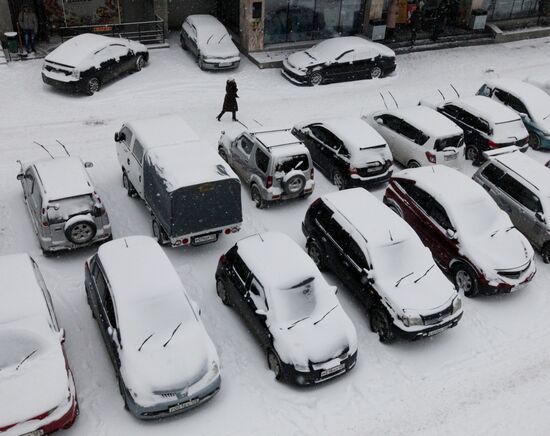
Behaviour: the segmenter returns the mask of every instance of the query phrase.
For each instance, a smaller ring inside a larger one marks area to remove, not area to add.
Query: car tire
[[[310,75],[309,80],[309,84],[312,86],[316,86],[321,85],[324,81],[324,77],[321,71],[315,71]]]
[[[100,90],[101,86],[101,83],[98,77],[93,77],[89,79],[88,79],[86,83],[85,90],[86,94],[90,96],[91,96]]]
[[[269,369],[274,372],[274,373],[276,380],[281,381],[283,377],[282,370],[282,365],[279,357],[275,351],[271,349],[267,351],[267,361]]]
[[[145,60],[142,55],[138,55],[135,61],[135,66],[134,68],[136,72],[138,72],[142,70],[142,69],[145,65]]]
[[[256,184],[253,184],[250,190],[251,198],[255,204],[258,209],[264,209],[266,206],[266,201],[262,198],[260,190]]]
[[[91,241],[97,232],[97,228],[94,222],[90,220],[83,218],[82,220],[76,221],[68,226],[65,230],[65,235],[68,240],[73,243],[77,245],[82,245],[87,243]]]
[[[417,168],[421,167],[420,163],[414,160],[408,161],[407,168],[413,169],[411,168]]]
[[[202,56],[199,53],[198,60],[198,65],[201,70],[204,70],[204,64]]]
[[[452,274],[453,282],[459,292],[462,291],[465,297],[469,297],[469,298],[477,296],[479,293],[479,286],[477,278],[475,273],[472,268],[462,262],[452,268]]]
[[[184,40],[183,36],[180,35],[180,43],[183,50],[187,51],[188,49],[187,44],[186,46],[185,39]]]
[[[132,198],[136,197],[137,193],[133,185],[130,181],[125,171],[123,171],[122,178],[122,183],[127,192],[127,195]]]
[[[153,218],[152,223],[152,230],[154,238],[156,239],[160,246],[161,245],[166,245],[168,242],[168,238],[165,232],[160,225],[157,220],[157,219]]]
[[[315,264],[320,271],[326,270],[327,266],[326,265],[325,255],[321,246],[315,238],[310,238],[306,245],[308,254]]]
[[[539,137],[536,133],[532,132],[529,132],[529,145],[535,150],[539,150],[541,146],[541,141]]]
[[[298,194],[304,191],[306,183],[306,179],[303,174],[297,174],[290,177],[285,181],[283,181],[283,186],[284,192],[290,195]]]
[[[382,78],[383,76],[383,72],[381,68],[377,66],[376,66],[372,68],[370,72],[370,77],[371,79],[375,79]]]
[[[218,150],[219,155],[224,161],[228,162],[228,158],[226,153],[224,149],[221,146]]]
[[[466,145],[465,155],[466,159],[471,161],[475,164],[479,162],[480,156],[479,150],[474,146],[468,145],[467,147]]]
[[[541,251],[541,255],[543,262],[547,264],[550,263],[550,242],[547,242],[543,247]]]
[[[231,305],[228,292],[226,287],[221,279],[216,280],[216,289],[218,297],[219,297],[223,304],[230,307]]]
[[[370,327],[372,331],[378,334],[380,342],[387,344],[392,343],[396,338],[393,325],[393,322],[387,310],[383,307],[378,305],[379,306],[375,306],[369,310],[369,315]]]
[[[342,190],[346,189],[347,185],[345,178],[339,170],[334,170],[332,174],[332,181],[335,186],[340,190]]]

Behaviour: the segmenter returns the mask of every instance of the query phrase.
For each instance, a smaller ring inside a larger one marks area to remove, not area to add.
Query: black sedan
[[[82,92],[91,95],[100,90],[102,85],[124,73],[141,70],[149,60],[149,54],[147,49],[143,44],[126,39],[108,37],[95,34],[83,34],[72,38],[62,44],[46,56],[42,71],[42,78],[44,83],[55,87],[73,92]]]
[[[379,78],[391,73],[396,70],[395,53],[391,49],[381,44],[375,43],[360,37],[351,36],[334,38],[323,41],[307,50],[293,53],[284,60],[282,74],[290,81],[296,84],[310,85],[314,86],[331,82],[335,82],[375,78]]]

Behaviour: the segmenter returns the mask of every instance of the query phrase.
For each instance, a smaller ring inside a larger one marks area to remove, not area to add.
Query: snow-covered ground
[[[314,388],[300,389],[277,383],[268,369],[265,356],[236,313],[222,305],[215,292],[214,273],[219,256],[243,236],[270,229],[287,233],[302,246],[305,242],[300,227],[309,199],[258,211],[250,200],[248,190],[243,190],[244,229],[212,245],[187,249],[165,249],[188,291],[201,307],[203,320],[221,355],[222,389],[213,400],[192,412],[161,422],[141,423],[124,410],[111,364],[97,326],[87,306],[83,284],[85,259],[94,252],[92,248],[51,258],[43,258],[23,202],[16,161],[48,157],[32,140],[39,141],[61,155],[56,138],[65,144],[72,153],[96,164],[89,171],[109,212],[115,237],[151,233],[149,216],[142,202],[128,197],[121,185],[121,174],[112,137],[123,121],[173,113],[185,118],[207,145],[215,151],[220,131],[231,124],[229,113],[220,124],[215,119],[223,100],[226,77],[235,76],[239,87],[240,119],[250,127],[289,127],[303,119],[336,115],[359,115],[384,107],[378,92],[390,89],[402,107],[451,83],[464,94],[475,92],[488,77],[519,77],[550,72],[550,38],[508,44],[399,55],[397,73],[389,78],[309,88],[295,87],[282,78],[278,70],[260,70],[245,59],[237,72],[209,73],[199,71],[192,58],[175,44],[169,49],[151,51],[151,64],[141,72],[108,85],[93,97],[67,95],[44,86],[40,78],[41,61],[21,62],[0,66],[0,254],[28,251],[39,264],[52,294],[59,321],[67,332],[66,350],[75,376],[81,414],[68,435],[287,435],[517,435],[546,435],[550,433],[550,288],[550,265],[544,265],[537,254],[539,273],[527,288],[512,295],[464,299],[464,317],[456,328],[428,340],[382,345],[368,327],[364,311],[345,289],[337,294],[356,327],[359,341],[358,365],[349,374]],[[336,189],[318,172],[314,197]],[[528,151],[529,155],[540,161],[550,160],[550,153]],[[465,172],[470,175],[475,171],[468,162]],[[381,198],[384,189],[377,189],[374,194]],[[326,279],[340,286],[330,274]]]

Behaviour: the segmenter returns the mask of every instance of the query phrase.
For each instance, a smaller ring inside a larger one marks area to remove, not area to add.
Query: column
[[[168,28],[168,0],[153,0],[154,8],[154,13],[159,17],[164,20],[164,25],[165,33],[167,36]]]
[[[11,20],[11,15],[8,0],[0,0],[0,34],[3,37],[4,32],[13,31],[12,21]]]
[[[240,0],[240,29],[241,45],[243,49],[249,52],[259,51],[263,50],[264,42],[264,27],[265,7],[264,0]]]

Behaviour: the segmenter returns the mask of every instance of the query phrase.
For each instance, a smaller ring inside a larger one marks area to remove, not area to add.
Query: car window
[[[317,209],[315,216],[315,218],[320,225],[325,229],[329,226],[330,220],[333,214],[333,212],[325,203],[321,202]]]
[[[509,106],[517,112],[520,113],[528,114],[528,111],[524,104],[517,98],[514,96],[510,95],[509,100]]]
[[[233,262],[233,268],[237,276],[241,281],[243,285],[247,283],[246,282],[250,274],[250,270],[249,269],[242,259],[237,253]]]
[[[42,196],[36,180],[33,179],[31,192],[31,196],[35,205],[35,206],[40,207],[42,206]]]
[[[459,148],[463,146],[464,142],[464,138],[462,134],[451,137],[445,138],[440,138],[435,141],[434,146],[434,150],[441,151],[447,148]]]
[[[351,155],[350,154],[347,148],[343,145],[342,145],[337,153],[345,157],[350,158]]]
[[[401,182],[400,185],[408,194],[425,212],[429,210],[430,199],[431,201],[432,197],[424,191],[417,187],[411,183]]]
[[[263,287],[255,277],[251,279],[250,288],[250,297],[254,304],[257,309],[267,311],[269,307],[266,299],[265,292]]]
[[[502,186],[501,185],[501,180],[503,176],[506,173],[501,169],[499,168],[495,165],[491,163],[487,165],[485,169],[482,172],[482,174],[485,178],[498,187]]]
[[[114,44],[109,47],[110,55],[115,59],[119,59],[124,56],[128,55],[129,51],[128,47],[118,44]]]
[[[110,325],[115,329],[117,329],[117,325],[115,313],[114,305],[110,291],[107,288],[107,292],[105,293],[105,297],[103,301],[104,306],[108,319]]]
[[[533,212],[542,212],[542,205],[537,195],[532,192],[514,178],[508,174],[505,174],[502,178],[502,182],[500,188],[515,200]]]
[[[355,57],[355,55],[354,50],[350,50],[345,52],[344,52],[335,58],[336,61],[338,61],[338,63],[342,63],[353,62]]]
[[[323,144],[336,151],[342,146],[342,141],[335,135],[327,129],[321,126],[312,126],[311,130],[315,137],[323,143]]]
[[[35,186],[35,182],[34,175],[31,169],[29,168],[25,173],[24,178],[23,180],[25,185],[26,191],[28,194],[32,194]]]
[[[497,88],[495,88],[493,94],[499,100],[506,105],[509,104],[509,99],[510,95],[508,93]]]
[[[255,154],[255,158],[257,167],[264,173],[267,173],[269,162],[269,156],[263,152],[260,148],[257,148]]]
[[[401,128],[401,119],[389,114],[383,114],[383,115],[376,117],[375,116],[375,120],[381,120],[384,126],[388,128],[397,132],[399,132]]]
[[[367,261],[363,252],[354,240],[350,236],[347,242],[347,247],[345,247],[346,253],[359,269],[361,270],[368,267]]]
[[[49,293],[42,275],[37,265],[33,259],[30,260],[33,266],[35,277],[42,291],[50,317],[51,325],[54,330],[58,331],[59,329],[54,309],[50,293]]]
[[[126,145],[128,147],[130,146],[133,135],[133,134],[131,131],[131,130],[124,126],[119,133],[124,135],[124,137],[123,141]]]
[[[339,223],[332,217],[329,221],[328,225],[325,229],[335,242],[342,248],[343,248],[349,238],[349,236]]]
[[[451,222],[445,210],[442,205],[432,198],[429,205],[429,210],[427,211],[428,215],[432,217],[436,223],[440,225],[444,229],[453,229]]]
[[[251,140],[244,136],[242,136],[238,141],[237,145],[238,145],[239,150],[240,150],[245,154],[248,156],[250,155],[253,149],[254,145],[254,144]]]
[[[459,119],[463,118],[461,116],[462,112],[461,109],[456,106],[452,104],[446,104],[443,109],[446,113],[454,118]]]
[[[305,153],[300,155],[290,156],[279,158],[278,162],[276,166],[276,171],[280,171],[286,173],[294,170],[305,171],[310,167],[310,162],[308,157]]]
[[[101,270],[96,262],[93,267],[92,272],[92,276],[94,280],[97,292],[102,301],[104,300],[106,292],[107,292],[107,285],[104,277]]]
[[[419,130],[410,124],[400,119],[399,133],[400,133],[408,138],[412,141],[419,145],[425,144],[429,137]]]
[[[141,165],[143,159],[144,149],[143,147],[137,138],[134,142],[133,149],[132,151],[138,163]]]

